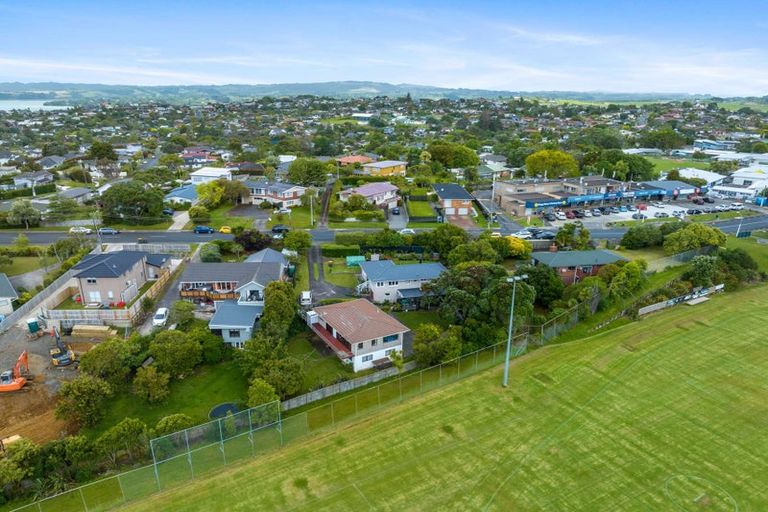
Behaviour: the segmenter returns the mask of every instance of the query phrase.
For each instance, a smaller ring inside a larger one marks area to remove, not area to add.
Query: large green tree
[[[289,283],[281,281],[275,281],[268,284],[264,291],[265,300],[263,314],[260,321],[262,329],[266,330],[282,338],[286,335],[289,327],[294,319],[298,307],[295,292],[293,288]]]
[[[418,326],[414,334],[413,345],[414,358],[420,366],[426,367],[457,358],[461,355],[462,345],[461,327],[454,326],[441,333],[439,326],[429,323]]]
[[[16,199],[12,204],[6,218],[8,223],[12,225],[24,225],[27,230],[31,226],[35,226],[39,224],[41,219],[41,215],[40,211],[33,207],[31,201],[24,199]]]
[[[174,330],[172,331],[163,331],[157,334],[149,345],[149,352],[154,358],[157,365],[161,371],[169,374],[173,377],[180,379],[191,373],[195,366],[201,361],[202,347],[195,340],[191,340],[184,332]]]
[[[89,159],[98,160],[118,161],[118,157],[113,147],[110,143],[101,141],[94,141],[89,149],[87,156]]]
[[[544,149],[536,152],[528,156],[525,160],[526,171],[529,176],[547,176],[548,178],[569,177],[579,176],[579,169],[577,161],[572,155],[560,150]]]
[[[327,178],[327,173],[331,171],[328,166],[319,160],[310,158],[298,158],[289,165],[287,177],[288,181],[292,183],[304,186],[321,186],[325,185]]]
[[[130,182],[113,184],[101,197],[103,219],[107,222],[121,222],[135,225],[156,223],[163,219],[162,215],[164,195],[159,189],[148,187],[139,182],[131,181]]]
[[[74,379],[63,383],[59,391],[55,412],[57,417],[83,426],[90,426],[95,424],[104,414],[106,400],[112,395],[112,387],[102,379],[86,374],[82,374]]]
[[[711,227],[701,223],[689,223],[684,227],[666,236],[663,245],[666,254],[674,254],[690,250],[708,246],[720,247],[725,245],[726,237],[722,231],[714,227]]]

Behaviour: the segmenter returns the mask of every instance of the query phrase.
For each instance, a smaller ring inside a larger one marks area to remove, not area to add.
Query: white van
[[[730,204],[732,210],[743,210],[744,208],[744,207],[743,203],[738,202],[734,202]]]
[[[306,290],[308,291],[303,291],[301,292],[300,301],[300,305],[303,306],[311,306],[312,302],[312,296],[311,291]]]

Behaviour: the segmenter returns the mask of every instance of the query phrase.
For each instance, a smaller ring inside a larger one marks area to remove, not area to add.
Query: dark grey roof
[[[437,183],[433,185],[433,187],[436,193],[441,200],[450,200],[454,199],[459,200],[472,200],[474,199],[472,195],[462,187],[456,184],[450,183]]]
[[[246,258],[245,262],[250,263],[279,263],[287,266],[288,262],[286,257],[280,252],[270,248],[266,248],[253,254],[252,254]]]
[[[81,197],[87,195],[92,192],[90,189],[82,187],[77,187],[75,188],[71,188],[67,190],[58,193],[59,197],[72,199]]]
[[[359,264],[366,277],[371,281],[393,280],[398,281],[437,279],[446,269],[441,263],[428,263],[396,265],[392,260],[382,260],[380,261],[372,261],[362,262]]]
[[[147,254],[147,264],[153,266],[157,267],[161,267],[172,257],[168,254]]]
[[[582,266],[604,265],[627,259],[619,255],[606,250],[587,250],[583,251],[563,251],[551,252],[545,251],[532,253],[532,257],[535,261],[554,268]]]
[[[12,284],[5,273],[0,273],[0,297],[7,298],[18,298],[18,295],[14,288]]]
[[[216,311],[209,323],[209,328],[215,329],[228,328],[252,328],[255,324],[257,319],[262,315],[263,307],[254,305],[240,305],[235,301],[228,300],[216,303]]]
[[[81,270],[73,277],[82,278],[107,278],[118,277],[124,274],[135,266],[139,262],[146,257],[147,253],[140,251],[117,251],[103,254],[88,255],[81,260],[78,264],[74,266],[74,270]]]
[[[282,272],[282,265],[278,263],[267,262],[263,263],[189,263],[186,267],[179,282],[199,282],[203,283],[216,282],[237,282],[239,287],[249,282],[253,281],[265,286],[271,282],[279,280]]]

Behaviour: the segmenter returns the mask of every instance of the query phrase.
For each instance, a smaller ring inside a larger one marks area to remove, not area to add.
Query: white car
[[[70,228],[69,233],[74,234],[83,234],[88,235],[92,233],[92,229],[86,227],[80,226],[75,226]]]
[[[555,215],[556,219],[559,220],[567,220],[565,213],[561,212],[556,212]]]
[[[744,207],[743,203],[738,202],[734,202],[730,204],[730,209],[735,210],[742,210],[745,208]]]
[[[518,232],[511,234],[511,236],[522,239],[528,239],[532,238],[532,234],[528,231],[527,230],[523,230]]]
[[[168,308],[162,307],[158,309],[153,317],[152,322],[153,327],[162,327],[168,322],[169,312]]]
[[[400,229],[398,233],[401,235],[415,235],[416,233],[414,229],[409,228]]]
[[[655,202],[651,204],[658,208],[664,208],[667,206],[662,202]]]
[[[585,218],[593,217],[591,210],[587,209],[585,209],[583,213]]]

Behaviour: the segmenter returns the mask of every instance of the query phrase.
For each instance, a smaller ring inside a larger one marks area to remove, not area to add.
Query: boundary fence
[[[75,269],[69,269],[44,289],[33,296],[30,300],[8,315],[0,323],[0,332],[5,332],[18,322],[30,315],[32,311],[49,299],[53,295],[62,287],[70,281],[77,272]]]
[[[713,252],[716,248],[707,246],[699,249],[693,249],[658,259],[649,261],[647,266],[646,273],[651,273],[664,270],[669,267],[681,265],[692,260],[695,256],[709,254]]]
[[[146,498],[157,492],[168,489],[243,460],[252,458],[317,433],[425,393],[492,367],[504,361],[506,342],[501,342],[431,367],[410,373],[405,373],[395,378],[286,417],[281,415],[278,401],[151,440],[149,449],[153,456],[152,464],[102,479],[15,509],[11,512],[90,512],[107,510],[125,503]],[[516,357],[526,353],[528,345],[528,334],[522,334],[514,337],[512,355]]]

